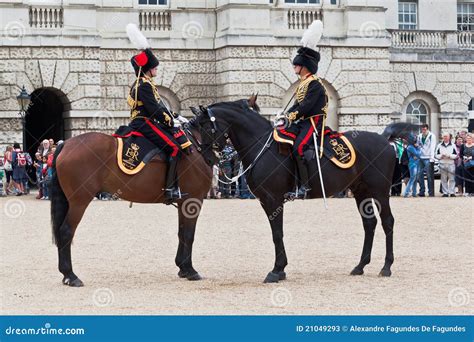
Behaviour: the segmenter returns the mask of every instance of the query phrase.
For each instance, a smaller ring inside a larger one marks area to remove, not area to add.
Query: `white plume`
[[[132,23],[129,23],[126,27],[126,31],[130,41],[137,49],[142,50],[149,48],[150,46],[146,38],[136,25]]]
[[[312,49],[315,50],[322,36],[323,32],[323,25],[322,21],[318,20],[315,20],[308,28],[304,33],[302,38],[301,41],[303,47],[307,47]]]

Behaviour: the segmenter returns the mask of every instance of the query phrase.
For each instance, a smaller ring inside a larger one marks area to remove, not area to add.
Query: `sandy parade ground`
[[[329,199],[329,210],[325,211],[322,200],[297,201],[285,205],[285,241],[289,264],[286,269],[288,279],[277,284],[263,284],[264,277],[273,268],[274,250],[268,221],[257,200],[206,200],[198,222],[193,257],[194,266],[205,279],[192,282],[178,278],[174,261],[177,245],[177,209],[163,205],[135,204],[130,210],[126,201],[92,201],[79,227],[72,250],[74,271],[86,284],[81,289],[61,285],[62,276],[57,269],[57,251],[51,240],[49,201],[35,200],[33,196],[0,198],[0,264],[1,314],[272,314],[334,315],[343,314],[473,314],[473,259],[473,198],[391,198],[395,221],[395,260],[392,278],[377,277],[384,261],[385,245],[384,233],[379,223],[377,227],[371,264],[366,267],[364,276],[348,276],[359,260],[363,241],[362,223],[353,199]]]

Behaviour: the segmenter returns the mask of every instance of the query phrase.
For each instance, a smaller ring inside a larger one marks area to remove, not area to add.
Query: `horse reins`
[[[225,178],[230,181],[225,181],[218,179],[218,181],[224,184],[231,184],[237,182],[238,179],[249,171],[253,167],[263,154],[272,144],[273,140],[270,140],[272,136],[273,130],[272,130],[269,135],[264,145],[253,161],[250,164],[247,168],[234,177],[230,178],[224,173]],[[213,135],[213,140],[214,142],[212,146],[213,149],[221,149],[220,145],[215,143],[217,141],[216,136],[217,130],[217,126],[216,119],[210,108],[207,108],[206,112],[211,122],[213,127],[211,131]],[[228,135],[225,131],[224,136],[227,140]]]

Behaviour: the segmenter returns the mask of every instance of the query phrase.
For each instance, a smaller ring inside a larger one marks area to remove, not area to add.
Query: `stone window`
[[[285,3],[292,4],[320,4],[320,0],[285,0]]]
[[[413,100],[415,101],[410,102],[407,108],[406,113],[406,118],[408,122],[410,122],[418,124],[422,124],[429,123],[428,116],[428,111],[427,107],[422,101],[418,100]]]
[[[462,2],[457,4],[457,27],[459,31],[474,31],[474,3],[473,3]]]
[[[398,6],[399,29],[406,30],[413,30],[417,29],[417,2],[413,2],[399,1]]]
[[[138,0],[139,5],[167,5],[167,0]]]

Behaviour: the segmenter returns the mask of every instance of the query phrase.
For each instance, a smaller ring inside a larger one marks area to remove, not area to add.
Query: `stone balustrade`
[[[29,7],[29,23],[30,27],[35,28],[62,28],[64,24],[63,15],[63,8],[59,7]]]
[[[301,30],[305,29],[315,20],[322,20],[322,9],[302,10],[291,10],[293,9],[287,11],[288,28],[294,30]]]
[[[139,26],[141,30],[148,31],[167,31],[171,30],[171,13],[168,11],[139,11]]]
[[[469,31],[434,31],[412,30],[389,30],[392,36],[392,40],[391,44],[392,48],[403,49],[405,48],[410,49],[454,49],[458,48],[465,49],[474,49],[474,33]]]
[[[457,33],[457,41],[459,48],[464,48],[473,49],[474,47],[474,32],[470,31],[460,31],[458,32]]]
[[[397,48],[415,48],[442,49],[447,47],[446,32],[440,31],[433,31],[411,30],[392,30],[392,47]]]

